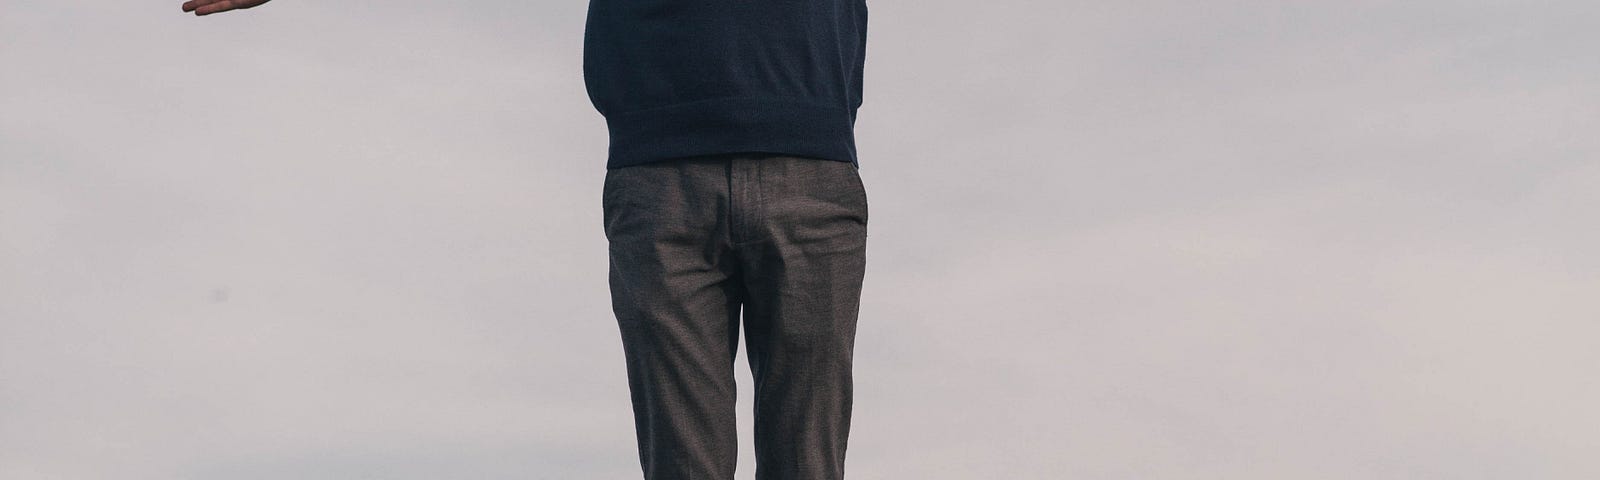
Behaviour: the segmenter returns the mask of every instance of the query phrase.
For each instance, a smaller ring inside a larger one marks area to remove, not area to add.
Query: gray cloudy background
[[[1592,1],[871,1],[866,97],[857,128],[873,222],[856,360],[857,399],[847,467],[853,479],[1600,479],[1600,322],[1600,4]],[[600,207],[606,128],[586,99],[580,71],[585,2],[279,2],[201,19],[179,12],[179,1],[89,2],[4,1],[0,24],[0,479],[639,479],[620,338],[610,311]],[[752,478],[749,370],[740,353],[741,480]]]

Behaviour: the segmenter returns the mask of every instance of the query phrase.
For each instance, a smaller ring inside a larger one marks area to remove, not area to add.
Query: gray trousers
[[[735,361],[742,308],[748,358],[753,380],[755,478],[759,480],[843,480],[852,401],[852,356],[865,264],[867,197],[856,163],[763,153],[747,153],[682,158],[607,170],[603,191],[604,230],[609,243],[611,299],[623,342],[640,460],[645,480],[733,480],[737,457]]]

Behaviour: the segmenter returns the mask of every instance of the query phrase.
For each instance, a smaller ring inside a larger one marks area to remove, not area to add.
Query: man
[[[756,473],[757,480],[842,480],[852,404],[852,355],[865,263],[867,202],[852,131],[861,100],[867,14],[865,0],[590,0],[584,43],[584,76],[591,103],[606,119],[610,136],[602,203],[604,230],[609,242],[611,299],[623,342],[641,465],[646,480],[732,480],[737,456],[734,367],[742,312],[754,389]],[[268,0],[191,0],[182,9],[203,15],[261,5]]]

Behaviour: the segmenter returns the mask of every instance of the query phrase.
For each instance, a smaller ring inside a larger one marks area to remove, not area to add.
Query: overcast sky
[[[1600,476],[1600,148],[1600,4],[1592,1],[871,1],[865,99],[856,129],[873,221],[855,360],[856,399],[847,470],[855,480],[1086,479],[1580,479]],[[0,0],[0,476],[6,479],[247,480],[640,479],[619,331],[610,309],[600,205],[607,134],[580,77],[585,2],[287,1],[196,19],[172,1],[67,2]],[[740,479],[752,479],[749,366],[740,352]]]

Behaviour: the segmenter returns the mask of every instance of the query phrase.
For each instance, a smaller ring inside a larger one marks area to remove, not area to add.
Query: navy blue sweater
[[[853,129],[861,98],[867,22],[866,0],[590,0],[584,42],[583,73],[590,100],[606,121],[610,135],[607,169],[679,157],[723,153],[766,152],[855,163],[858,167]]]

